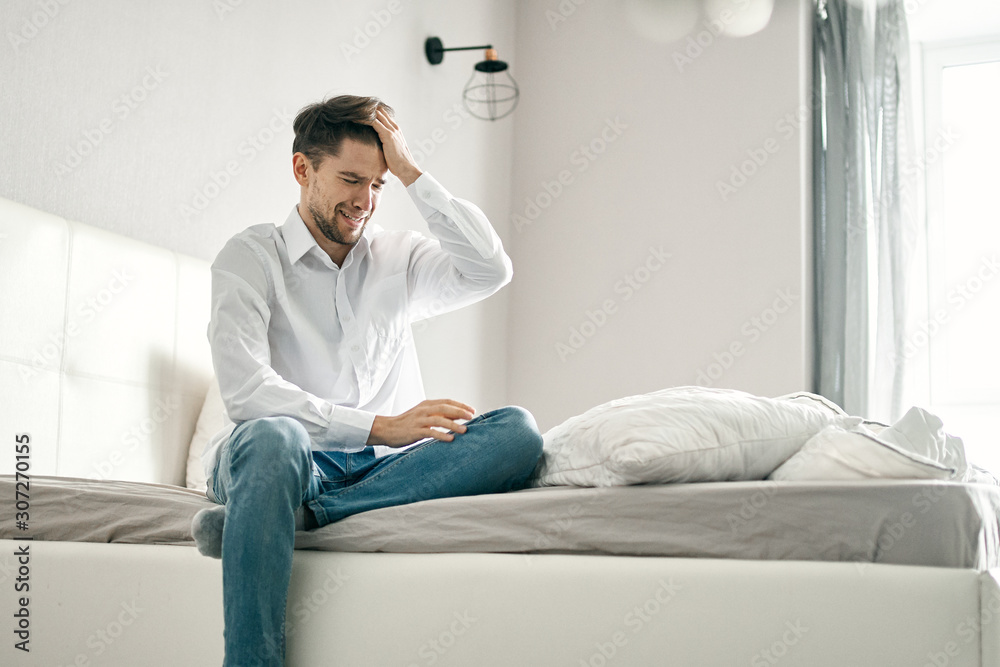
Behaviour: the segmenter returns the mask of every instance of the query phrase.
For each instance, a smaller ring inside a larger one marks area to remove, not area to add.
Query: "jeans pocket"
[[[341,485],[346,484],[349,474],[348,456],[345,452],[331,451],[316,451],[312,452],[314,469],[323,483],[337,485]]]

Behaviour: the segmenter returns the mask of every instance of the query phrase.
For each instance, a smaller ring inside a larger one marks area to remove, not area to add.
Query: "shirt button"
[[[360,349],[358,345],[353,345],[351,349],[355,352],[358,352]]]
[[[352,318],[348,315],[343,317],[343,321],[346,323],[350,322]]]

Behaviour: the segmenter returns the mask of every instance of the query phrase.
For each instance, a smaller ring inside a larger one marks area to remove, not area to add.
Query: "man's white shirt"
[[[365,446],[375,415],[398,415],[425,399],[410,323],[462,307],[491,295],[510,281],[513,267],[485,214],[472,203],[453,197],[426,172],[406,189],[437,241],[414,231],[386,231],[370,222],[339,268],[319,246],[294,207],[283,225],[263,224],[252,226],[230,239],[212,264],[212,306],[208,335],[222,397],[230,422],[208,442],[202,458],[207,477],[213,476],[222,444],[228,440],[236,423],[267,416],[292,416],[307,429],[314,450],[359,451]],[[376,446],[378,456],[402,450]]]

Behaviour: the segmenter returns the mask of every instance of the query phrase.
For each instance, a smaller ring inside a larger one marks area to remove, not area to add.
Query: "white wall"
[[[234,232],[259,222],[281,222],[298,196],[290,174],[290,116],[306,103],[337,93],[379,94],[395,107],[412,146],[425,154],[422,164],[457,195],[477,202],[493,220],[515,262],[514,284],[482,305],[434,320],[416,331],[428,395],[457,397],[485,410],[508,401],[533,409],[543,428],[609,398],[710,378],[712,384],[772,395],[810,386],[808,136],[781,119],[804,108],[808,87],[808,0],[777,0],[771,24],[760,34],[742,39],[712,38],[688,64],[674,61],[687,42],[663,44],[641,38],[624,18],[626,3],[528,0],[519,3],[400,0],[263,3],[183,0],[167,3],[104,0],[86,3],[15,0],[0,9],[0,73],[5,101],[0,107],[0,196],[208,260]],[[510,63],[523,93],[515,115],[492,124],[451,114],[478,53],[450,53],[436,69],[423,61],[422,40],[434,33],[449,47],[492,42]],[[388,193],[375,220],[389,227],[424,226],[398,187]],[[724,202],[716,186],[765,144],[777,151]],[[555,349],[607,302],[615,312],[564,361]],[[662,248],[671,258],[630,298],[621,280],[651,260],[650,248]],[[511,214],[525,215],[525,198],[540,199],[565,170],[562,190],[531,224],[515,230]],[[780,289],[793,294],[793,305],[753,341],[754,317],[766,316]],[[64,169],[69,151],[101,129],[108,130],[80,163]],[[606,150],[592,161],[576,151],[601,137],[610,120]],[[366,26],[376,35],[356,55],[343,52]],[[743,346],[726,369],[715,365],[735,343]],[[576,9],[554,26],[548,13]],[[239,171],[233,178],[217,177],[232,162]],[[123,96],[131,96],[135,108],[125,114]],[[251,150],[248,137],[257,135],[261,150]]]
[[[681,40],[662,44],[640,36],[627,19],[630,2],[522,2],[517,17],[517,77],[523,94],[515,125],[512,215],[519,215],[511,246],[515,269],[509,324],[509,400],[532,408],[543,430],[598,403],[622,396],[683,384],[707,384],[772,395],[810,388],[811,378],[809,95],[811,26],[808,0],[777,0],[771,22],[761,33],[740,39],[715,37],[701,22]],[[724,198],[717,187],[742,166],[753,174]],[[660,269],[651,257],[650,247],[672,255]],[[637,292],[623,282],[627,275],[646,281]],[[591,143],[603,153],[587,158],[579,148]],[[779,300],[781,292],[791,295],[790,306]],[[704,46],[687,48],[699,36]],[[750,150],[763,165],[752,164]]]
[[[387,0],[261,3],[238,0],[118,1],[7,0],[0,10],[0,75],[4,96],[0,109],[0,196],[187,254],[210,260],[228,238],[249,225],[265,222],[282,223],[299,195],[290,173],[291,121],[299,108],[333,93],[376,94],[393,106],[412,147],[428,148],[423,166],[455,194],[478,203],[507,238],[512,119],[490,123],[446,113],[456,104],[479,53],[449,54],[442,65],[432,68],[423,57],[423,39],[436,33],[449,45],[495,44],[508,59],[513,56],[514,7],[498,2]],[[428,394],[460,398],[484,410],[504,403],[505,293],[483,304],[431,322],[417,331]],[[389,228],[427,228],[399,185],[386,194],[374,220]]]

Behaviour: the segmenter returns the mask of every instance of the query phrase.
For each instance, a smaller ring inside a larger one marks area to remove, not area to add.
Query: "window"
[[[928,342],[930,410],[943,419],[947,430],[963,437],[970,460],[1000,473],[1000,40],[978,43],[926,45],[924,49],[924,145],[928,239]]]

